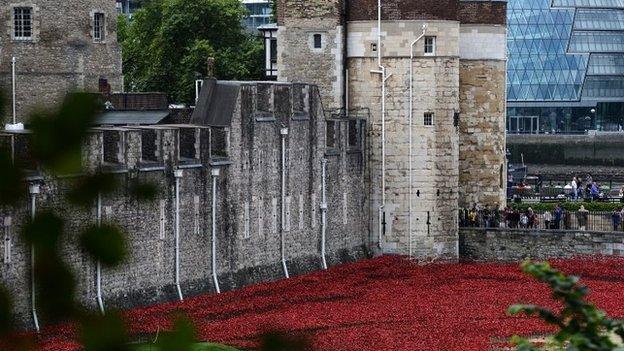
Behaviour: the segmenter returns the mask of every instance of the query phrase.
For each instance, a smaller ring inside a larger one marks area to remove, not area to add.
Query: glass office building
[[[508,0],[508,74],[507,91],[508,95],[507,128],[509,133],[583,133],[589,130],[620,131],[624,128],[624,0]]]
[[[266,25],[272,23],[272,10],[271,5],[269,0],[243,0],[243,4],[244,4],[248,11],[247,17],[244,20],[244,24],[246,28],[253,32],[257,32],[258,28]]]

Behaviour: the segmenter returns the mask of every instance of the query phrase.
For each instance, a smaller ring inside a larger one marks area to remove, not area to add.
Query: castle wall
[[[504,207],[506,200],[506,173],[507,169],[505,155],[506,71],[506,27],[494,24],[462,24],[460,30],[460,106],[461,114],[459,120],[460,137],[459,190],[460,207],[468,208],[476,204],[498,208]]]
[[[211,272],[212,184],[211,170],[218,166],[220,173],[217,182],[217,270],[221,290],[235,289],[249,284],[284,278],[281,260],[280,234],[284,235],[287,266],[291,276],[321,269],[322,158],[327,158],[327,262],[331,265],[366,257],[370,243],[367,230],[368,214],[364,205],[364,150],[347,149],[347,120],[338,122],[340,131],[335,147],[326,156],[325,121],[317,87],[308,85],[248,83],[242,85],[230,128],[225,129],[190,126],[154,126],[131,128],[100,128],[92,131],[83,149],[84,163],[90,171],[101,169],[114,173],[120,187],[116,192],[102,196],[102,221],[117,224],[128,233],[129,259],[118,269],[103,269],[102,284],[104,301],[107,308],[125,308],[178,299],[175,287],[175,169],[184,171],[180,183],[180,265],[181,287],[185,297],[215,291]],[[84,210],[70,205],[63,200],[74,178],[55,178],[45,175],[37,202],[38,210],[53,209],[68,219],[66,226],[69,235],[62,241],[63,256],[77,274],[78,296],[81,303],[96,309],[95,265],[76,244],[76,236],[85,228],[96,223],[96,205]],[[26,326],[32,327],[30,312],[30,251],[18,236],[30,210],[26,199],[16,209],[0,208],[0,228],[5,236],[0,245],[0,252],[11,249],[0,268],[0,281],[11,290],[18,319]],[[131,195],[128,185],[137,180],[155,182],[159,190],[154,201],[140,202]],[[290,129],[286,140],[286,202],[281,201],[281,125]],[[197,136],[195,149],[200,155],[194,161],[177,157],[183,149],[182,136],[191,131]],[[103,155],[117,154],[108,149],[120,144],[110,141],[108,133],[122,133],[123,147],[116,164],[102,163]],[[225,149],[220,148],[219,135],[228,135]],[[283,205],[285,212],[284,229],[282,234],[281,212]],[[10,138],[13,134],[3,133],[0,138]],[[144,137],[146,133],[156,135],[153,139]]]
[[[114,1],[105,0],[83,0],[61,1],[40,0],[22,1],[10,1],[2,0],[0,4],[0,45],[3,49],[0,53],[0,87],[8,97],[11,93],[12,79],[12,56],[17,60],[16,69],[17,121],[23,121],[38,106],[50,107],[58,104],[66,93],[73,90],[98,91],[99,78],[107,79],[113,91],[122,91],[121,51],[117,42],[117,15]],[[34,10],[33,21],[33,40],[13,40],[13,6],[32,6]],[[106,13],[105,41],[96,43],[93,38],[93,12]],[[11,115],[9,107],[7,115]]]
[[[383,21],[382,26],[383,36],[382,45],[382,63],[390,77],[386,82],[386,153],[385,166],[386,218],[385,233],[382,225],[382,252],[409,254],[410,240],[414,255],[418,257],[451,259],[457,256],[457,223],[458,131],[454,124],[454,114],[459,108],[458,94],[459,82],[459,59],[458,55],[459,23],[449,21],[430,21],[427,34],[437,36],[437,56],[424,56],[424,40],[415,46],[414,73],[413,134],[412,229],[411,236],[409,230],[410,197],[409,192],[409,87],[410,43],[422,33],[422,21]],[[381,194],[382,161],[381,116],[381,76],[370,71],[379,69],[375,53],[371,49],[370,43],[376,42],[377,23],[372,21],[349,22],[349,97],[350,107],[368,107],[371,113],[370,128],[371,206],[371,227],[374,234],[379,235],[379,221],[378,210],[382,203]],[[424,115],[427,111],[435,114],[433,126],[424,125]]]

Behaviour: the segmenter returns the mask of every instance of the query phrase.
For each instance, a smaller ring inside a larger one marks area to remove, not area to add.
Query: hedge
[[[614,202],[571,202],[563,201],[559,203],[564,210],[571,211],[578,211],[582,204],[586,210],[594,212],[611,212],[615,210],[620,210],[624,207],[624,203]],[[508,206],[514,210],[523,211],[527,210],[529,207],[536,211],[552,211],[557,204],[556,202],[550,203],[517,203],[509,202]]]

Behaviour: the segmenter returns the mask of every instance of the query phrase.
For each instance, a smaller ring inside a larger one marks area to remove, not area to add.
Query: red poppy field
[[[169,326],[173,311],[182,310],[195,322],[201,339],[252,349],[261,335],[268,330],[280,330],[307,337],[317,350],[489,350],[494,345],[501,345],[513,334],[529,335],[548,333],[548,327],[533,318],[507,316],[505,312],[508,306],[515,303],[531,303],[554,307],[547,287],[524,275],[517,264],[439,264],[420,266],[399,257],[383,257],[337,267],[292,279],[258,285],[236,291],[187,299],[182,303],[174,303],[133,310],[126,313],[131,330],[136,335],[150,335]],[[581,277],[581,282],[591,288],[590,299],[612,316],[624,316],[624,259],[595,258],[556,261],[552,263],[558,268]],[[46,329],[41,339],[40,350],[78,350],[72,330],[65,325]]]

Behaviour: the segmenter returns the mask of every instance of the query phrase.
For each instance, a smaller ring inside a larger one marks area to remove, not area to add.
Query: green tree
[[[529,315],[535,315],[548,324],[554,326],[559,329],[548,341],[544,347],[538,347],[528,340],[517,336],[512,337],[512,342],[516,345],[518,351],[560,350],[577,351],[583,350],[592,351],[624,351],[624,346],[621,341],[624,337],[624,322],[617,320],[611,319],[594,305],[586,300],[589,291],[586,286],[579,284],[579,278],[572,276],[568,276],[553,268],[547,263],[534,263],[527,261],[522,264],[523,271],[541,282],[548,284],[552,291],[552,298],[564,306],[558,313],[545,308],[533,305],[514,305],[509,308],[508,313],[512,315],[523,313]]]
[[[217,79],[251,80],[262,79],[263,47],[261,40],[244,29],[242,23],[246,10],[239,0],[146,0],[130,21],[121,20],[120,24],[119,37],[122,46],[124,71],[128,91],[162,91],[167,93],[172,101],[190,103],[193,99],[194,91],[193,86],[196,79],[207,74],[207,58],[211,57],[215,59],[214,73]]]

